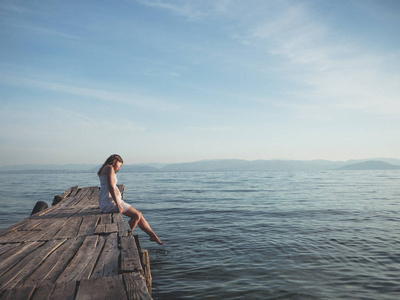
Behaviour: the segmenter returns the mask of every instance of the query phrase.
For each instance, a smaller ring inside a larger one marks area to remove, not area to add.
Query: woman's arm
[[[114,169],[110,166],[105,166],[105,172],[107,176],[108,189],[110,193],[118,208],[120,214],[121,213],[122,215],[122,208],[118,199],[117,198],[115,190],[115,184],[114,180],[115,178],[115,174]]]

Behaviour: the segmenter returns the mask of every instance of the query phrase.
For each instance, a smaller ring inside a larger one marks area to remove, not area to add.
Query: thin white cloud
[[[46,81],[35,80],[27,78],[15,77],[7,76],[3,74],[0,74],[0,82],[4,82],[8,84],[15,85],[23,87],[26,86],[44,90],[86,97],[93,99],[115,102],[120,103],[137,106],[159,111],[169,111],[178,109],[177,105],[168,103],[143,96],[131,94],[121,93],[98,89],[85,88],[67,85]]]
[[[50,19],[53,16],[49,14],[45,11],[39,8],[34,9],[35,6],[26,5],[26,3],[15,1],[15,3],[0,3],[0,19],[3,15],[3,28],[8,28],[6,27],[15,28],[18,30],[25,31],[33,36],[39,35],[43,35],[49,38],[76,40],[83,40],[82,36],[79,36],[58,30],[54,30],[54,28],[50,27],[46,27],[38,25],[37,19],[44,20]]]
[[[79,122],[83,127],[86,132],[86,136],[92,135],[100,138],[100,133],[106,136],[114,134],[118,132],[119,135],[128,134],[126,135],[138,133],[146,131],[146,127],[137,125],[130,121],[125,119],[118,119],[118,122],[114,122],[105,120],[94,120],[94,119],[90,122],[79,120]]]
[[[0,13],[9,14],[9,13],[26,14],[37,14],[37,12],[26,7],[26,5],[23,5],[19,3],[16,1],[1,1],[0,6]]]
[[[56,38],[70,39],[75,40],[82,40],[85,39],[79,36],[73,35],[63,32],[47,29],[49,28],[44,28],[42,27],[29,25],[15,24],[14,26],[37,34],[49,36],[52,36]]]
[[[227,7],[231,1],[229,0],[221,0],[217,1],[211,0],[193,0],[189,1],[181,0],[174,1],[156,0],[136,0],[136,2],[142,5],[159,9],[167,10],[175,14],[180,15],[192,20],[199,20],[208,17],[208,16],[223,13],[227,13]]]
[[[244,5],[239,1],[213,1],[220,3],[219,7],[208,1],[139,1],[139,3],[156,8],[168,10],[176,14],[192,19],[204,19],[219,13],[232,21],[231,36],[243,45],[250,47],[256,47],[264,51],[265,56],[275,56],[281,65],[277,65],[275,60],[273,72],[293,84],[281,98],[281,106],[288,106],[292,103],[292,109],[298,109],[303,105],[307,107],[314,106],[314,110],[330,113],[332,109],[347,110],[356,110],[391,115],[400,113],[400,88],[398,84],[400,77],[399,72],[387,72],[388,66],[400,66],[399,53],[395,51],[391,53],[383,53],[359,44],[351,35],[332,27],[320,17],[317,11],[311,9],[306,2],[286,1],[271,4],[264,1],[251,1],[249,5]],[[265,57],[259,57],[259,65],[251,65],[252,68],[258,68],[261,75],[266,68]],[[213,48],[213,55],[224,55],[217,49]],[[244,61],[237,60],[237,64],[246,65]],[[256,18],[262,12],[264,17]]]
[[[108,133],[111,134],[117,132],[124,133],[128,133],[141,132],[146,131],[146,127],[142,125],[135,123],[129,120],[119,118],[117,122],[113,122],[92,117],[76,111],[68,109],[62,108],[55,108],[52,114],[58,116],[63,116],[63,120],[71,124],[78,124],[79,128],[81,126],[86,130],[97,134],[100,132],[107,135]]]
[[[271,54],[281,58],[284,62],[281,66],[281,73],[286,74],[287,78],[303,85],[301,90],[291,89],[288,95],[300,101],[306,101],[304,105],[310,105],[310,99],[312,104],[323,109],[330,108],[364,110],[386,114],[400,114],[400,99],[399,74],[385,72],[385,67],[392,64],[399,65],[398,56],[386,56],[363,48],[350,40],[337,37],[333,29],[328,27],[314,17],[302,6],[288,6],[284,13],[277,18],[268,20],[249,31],[246,40],[262,46]]]
[[[53,108],[38,108],[37,109],[24,111],[7,108],[0,111],[0,117],[2,128],[0,132],[0,143],[6,144],[8,148],[23,149],[31,149],[36,147],[43,148],[53,148],[60,147],[64,149],[80,147],[86,149],[100,146],[111,147],[113,143],[103,140],[118,141],[120,138],[121,144],[126,143],[129,138],[140,135],[146,131],[146,127],[142,125],[120,117],[117,121],[113,120],[92,117],[71,109]],[[64,143],[65,141],[74,141],[68,145]]]
[[[187,129],[191,131],[204,132],[222,132],[231,131],[232,129],[228,127],[188,127]]]

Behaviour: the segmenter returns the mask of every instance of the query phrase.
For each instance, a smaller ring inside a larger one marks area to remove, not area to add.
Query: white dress
[[[102,213],[106,213],[119,212],[116,204],[111,195],[111,194],[108,189],[108,184],[107,175],[101,175],[100,178],[100,183],[101,185],[99,193],[99,202],[100,210]],[[131,207],[131,206],[123,201],[121,195],[119,188],[117,186],[117,177],[118,176],[114,175],[114,188],[117,199],[121,205],[124,213],[125,212]]]

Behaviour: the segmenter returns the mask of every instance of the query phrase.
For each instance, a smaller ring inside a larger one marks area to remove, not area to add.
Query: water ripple
[[[365,172],[328,172],[213,172],[123,173],[119,174],[119,183],[126,185],[125,200],[141,210],[152,227],[167,244],[162,247],[150,243],[143,233],[139,231],[143,247],[149,250],[152,270],[154,299],[400,299],[400,214],[399,197],[400,175],[399,171]],[[89,186],[98,184],[95,174],[45,174],[36,178],[31,175],[3,176],[0,194],[3,203],[0,213],[0,224],[3,228],[28,214],[36,201],[46,199],[50,203],[53,197],[74,185]]]

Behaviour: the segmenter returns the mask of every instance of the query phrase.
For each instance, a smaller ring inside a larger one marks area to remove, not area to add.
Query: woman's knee
[[[139,211],[135,209],[129,209],[127,212],[127,216],[128,216],[135,219],[140,220],[142,217],[142,213]]]

